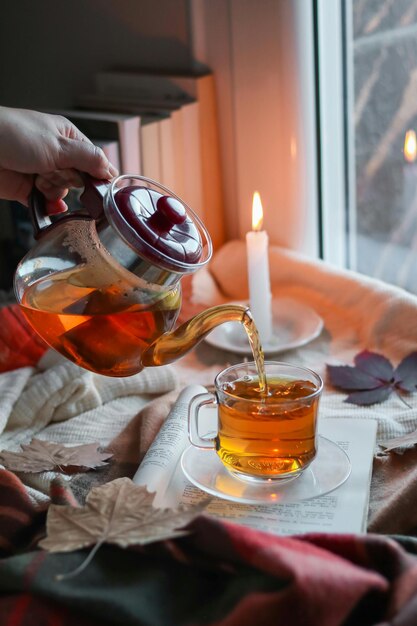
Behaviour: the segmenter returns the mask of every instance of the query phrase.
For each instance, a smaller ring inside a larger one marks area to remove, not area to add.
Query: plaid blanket
[[[43,341],[31,328],[26,320],[17,304],[12,304],[0,308],[0,373],[22,367],[35,365],[48,347]]]
[[[187,537],[128,549],[107,545],[100,548],[85,570],[73,578],[57,580],[56,576],[74,570],[85,558],[88,551],[82,550],[71,553],[52,554],[36,549],[37,540],[44,534],[46,511],[33,508],[23,485],[15,475],[0,469],[0,622],[2,626],[138,626],[214,625],[221,626],[275,626],[294,624],[301,626],[361,626],[390,624],[409,626],[417,625],[417,540],[401,537],[314,534],[295,537],[280,537],[205,516],[197,517],[188,527],[192,532]],[[59,482],[52,484],[51,500],[55,503],[75,503],[72,493]]]

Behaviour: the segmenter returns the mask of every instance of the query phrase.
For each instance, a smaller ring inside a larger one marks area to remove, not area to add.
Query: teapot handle
[[[84,190],[80,197],[81,201],[91,217],[96,220],[100,219],[104,213],[103,204],[104,198],[109,188],[110,184],[110,180],[102,180],[94,178],[87,174],[82,172],[79,172],[84,183]]]
[[[85,173],[79,172],[84,183],[84,190],[80,197],[86,212],[68,213],[64,214],[56,221],[52,221],[46,210],[46,198],[34,185],[29,197],[29,211],[35,239],[37,239],[53,226],[63,220],[84,218],[98,220],[104,215],[103,204],[103,200],[109,185],[109,181],[95,179]]]
[[[29,197],[29,212],[33,230],[34,238],[38,239],[44,231],[52,225],[52,221],[46,210],[46,200],[42,193],[35,187],[33,187]]]

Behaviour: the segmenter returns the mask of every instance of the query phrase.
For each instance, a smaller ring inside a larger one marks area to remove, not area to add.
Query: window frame
[[[354,269],[356,265],[354,253],[356,247],[354,239],[356,231],[354,225],[355,213],[354,209],[355,199],[354,173],[352,167],[353,133],[349,133],[349,111],[353,111],[352,90],[347,88],[352,78],[352,63],[347,44],[351,30],[349,18],[351,14],[351,1],[347,0],[343,11],[343,0],[338,0],[330,3],[326,0],[315,0],[315,25],[318,116],[317,120],[319,161],[322,258],[335,266]]]

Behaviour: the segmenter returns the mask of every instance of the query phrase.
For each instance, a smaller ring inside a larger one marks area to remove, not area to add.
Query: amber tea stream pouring
[[[139,176],[122,175],[111,181],[98,181],[84,174],[85,187],[81,197],[82,207],[52,218],[46,214],[44,196],[34,188],[30,201],[30,209],[36,244],[18,265],[15,277],[15,294],[25,315],[32,326],[47,343],[68,358],[84,368],[109,376],[129,376],[148,366],[167,364],[179,358],[198,343],[212,329],[224,322],[239,321],[249,330],[248,335],[255,343],[255,356],[262,357],[251,315],[246,307],[238,304],[222,305],[206,310],[173,330],[181,307],[181,277],[202,268],[211,259],[212,247],[209,234],[197,215],[171,191],[152,180]]]

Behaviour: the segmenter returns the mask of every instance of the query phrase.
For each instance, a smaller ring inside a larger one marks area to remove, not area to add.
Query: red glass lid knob
[[[115,202],[120,213],[133,231],[139,236],[137,247],[141,248],[141,241],[148,243],[147,254],[152,259],[152,248],[172,260],[190,264],[199,262],[203,251],[203,246],[198,228],[187,212],[185,207],[178,199],[141,186],[127,186],[117,191],[115,195]]]
[[[162,228],[166,227],[168,231],[173,225],[182,223],[187,219],[187,214],[184,205],[177,199],[171,196],[162,196],[158,198],[156,205],[156,210],[153,217],[157,217],[161,227]]]

